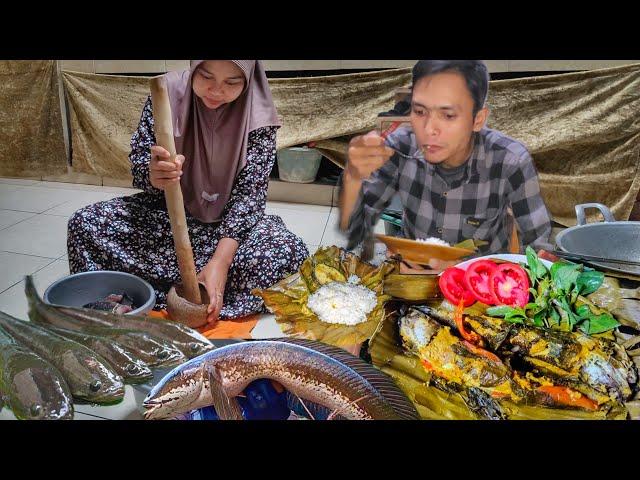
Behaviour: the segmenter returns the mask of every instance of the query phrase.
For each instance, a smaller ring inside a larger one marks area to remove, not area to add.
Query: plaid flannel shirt
[[[474,147],[462,179],[449,186],[437,173],[435,167],[424,160],[408,159],[396,154],[382,167],[363,183],[347,229],[349,244],[347,248],[352,249],[362,241],[367,231],[371,232],[380,215],[389,204],[394,194],[399,193],[403,208],[403,235],[410,239],[436,237],[453,244],[470,238],[487,241],[488,245],[478,248],[481,254],[507,252],[514,223],[506,208],[511,207],[519,232],[521,246],[531,245],[535,248],[550,248],[551,219],[540,193],[538,177],[532,157],[523,144],[495,130],[484,128],[475,135]],[[397,130],[387,137],[387,145],[409,156],[418,153],[414,132],[408,126]]]

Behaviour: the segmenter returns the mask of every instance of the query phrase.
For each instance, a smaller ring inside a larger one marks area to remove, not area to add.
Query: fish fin
[[[487,393],[480,389],[472,386],[468,391],[468,396],[462,398],[470,410],[477,414],[482,418],[493,420],[502,420],[508,418],[497,400],[493,398]]]
[[[298,396],[296,394],[296,396],[307,413],[312,420],[315,420],[315,418],[308,408],[307,407],[303,400]]]
[[[333,420],[334,418],[341,419],[343,418],[338,415],[338,411],[337,409],[333,411],[332,411],[330,415],[328,416],[326,420]],[[356,404],[361,401],[367,398],[369,396],[365,395],[349,403],[354,404]]]
[[[326,344],[317,341],[293,338],[277,338],[275,339],[263,339],[266,341],[272,341],[288,343],[299,345],[316,351],[324,354],[342,363],[355,371],[370,383],[389,403],[400,418],[411,420],[420,418],[414,405],[400,389],[390,377],[372,365],[340,348]]]
[[[212,400],[212,403],[220,420],[244,420],[243,413],[238,401],[235,397],[229,397],[221,385],[219,377],[214,369],[209,369],[209,383]]]

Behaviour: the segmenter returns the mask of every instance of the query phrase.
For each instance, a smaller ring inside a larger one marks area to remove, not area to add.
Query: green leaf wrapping
[[[251,292],[263,298],[265,304],[276,317],[276,321],[280,326],[284,333],[297,337],[315,340],[340,347],[356,345],[371,338],[384,318],[384,304],[391,297],[383,293],[384,278],[398,268],[396,262],[384,262],[379,268],[363,262],[355,255],[333,246],[318,249],[315,254],[306,259],[298,272],[284,279],[267,289],[256,289]],[[332,324],[323,322],[306,306],[310,295],[320,288],[332,271],[338,272],[346,279],[355,274],[361,279],[359,283],[375,292],[377,299],[376,307],[369,314],[366,321],[355,325]]]

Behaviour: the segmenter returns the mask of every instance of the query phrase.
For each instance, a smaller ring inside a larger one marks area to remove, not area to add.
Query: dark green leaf
[[[577,306],[576,311],[577,315],[582,318],[586,318],[592,315],[591,311],[588,306],[589,305],[582,305],[578,307]]]
[[[507,322],[514,323],[522,324],[525,322],[525,318],[527,317],[524,317],[517,315],[515,316],[506,316],[504,320]]]
[[[541,311],[534,315],[533,320],[533,324],[536,326],[540,327],[544,327],[545,325],[544,318],[545,320],[546,311]]]
[[[578,329],[579,330],[586,334],[589,334],[590,326],[590,321],[587,319],[584,320],[584,321],[579,324]]]
[[[604,281],[604,273],[594,270],[589,271],[584,271],[577,277],[576,283],[579,293],[584,296],[594,292],[599,289]]]
[[[576,283],[576,281],[581,272],[582,265],[560,262],[555,262],[551,268],[551,279],[556,288],[566,293],[571,291],[571,290]]]
[[[497,317],[503,317],[515,310],[513,307],[507,306],[495,306],[487,309],[486,312],[487,315]]]
[[[615,328],[620,325],[611,315],[607,314],[603,314],[599,315],[593,315],[589,317],[589,325],[588,334],[595,334],[602,333],[611,329]]]
[[[526,253],[528,270],[532,286],[536,283],[535,279],[542,279],[548,273],[547,269],[538,257],[536,253],[532,247],[528,246],[526,249]]]

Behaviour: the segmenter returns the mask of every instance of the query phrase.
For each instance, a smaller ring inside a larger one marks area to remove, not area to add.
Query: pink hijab
[[[246,163],[248,136],[251,131],[267,126],[281,126],[279,121],[262,63],[258,60],[232,60],[242,71],[245,77],[245,88],[237,99],[214,110],[208,108],[192,91],[192,77],[196,69],[205,60],[193,60],[189,70],[170,72],[165,75],[171,107],[175,141],[177,153],[186,156],[181,181],[185,207],[189,214],[203,222],[208,223],[220,220],[224,208],[230,197],[235,179]]]

